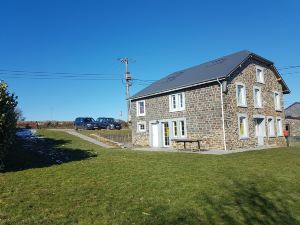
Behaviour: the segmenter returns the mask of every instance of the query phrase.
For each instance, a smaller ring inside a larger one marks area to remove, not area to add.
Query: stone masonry
[[[290,126],[290,136],[300,136],[300,119],[296,119],[288,118],[285,123],[286,124]]]

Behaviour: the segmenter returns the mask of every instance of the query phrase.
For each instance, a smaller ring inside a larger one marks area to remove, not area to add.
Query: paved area
[[[132,150],[144,151],[163,152],[179,152],[184,153],[201,154],[220,155],[230,154],[243,152],[252,151],[257,151],[267,149],[274,148],[276,147],[268,146],[263,146],[265,147],[257,148],[244,149],[232,150],[226,150],[228,151],[222,150],[203,150],[199,151],[197,150],[193,151],[187,150],[180,150],[169,148],[145,148],[147,147],[139,148],[133,148]]]
[[[90,142],[100,146],[104,148],[113,148],[113,147],[104,143],[87,136],[79,133],[76,131],[72,129],[52,129],[50,130],[62,131],[67,132],[69,134],[73,135],[82,139]]]

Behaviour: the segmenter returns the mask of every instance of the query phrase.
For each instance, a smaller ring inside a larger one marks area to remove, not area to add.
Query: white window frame
[[[263,108],[263,106],[262,101],[263,103],[262,98],[262,94],[261,87],[255,86],[253,88],[253,95],[254,107],[257,108]],[[259,105],[256,104],[256,99],[255,90],[259,90],[260,97],[259,101],[260,99]]]
[[[282,118],[280,117],[276,117],[276,121],[277,135],[278,137],[282,137],[283,135],[283,127]],[[278,121],[282,122],[281,123],[281,125],[280,127]]]
[[[237,106],[240,107],[247,107],[247,100],[246,85],[244,83],[238,82],[236,84],[236,96]],[[242,103],[239,102],[238,90],[238,86],[243,86],[244,90],[244,102]]]
[[[179,126],[179,131],[180,133],[179,134],[181,138],[186,138],[187,136],[187,131],[186,120],[182,119],[180,120],[178,120]],[[184,135],[182,135],[182,124],[181,126],[182,123],[181,122],[185,123],[184,124]]]
[[[137,101],[136,104],[137,116],[145,116],[146,114],[146,107],[145,100],[140,100],[142,101]],[[142,102],[144,103],[144,113],[140,113],[140,108],[139,103]]]
[[[276,91],[274,91],[273,97],[274,95],[274,100],[275,110],[278,111],[282,111],[281,104],[281,96],[280,92]],[[278,95],[279,101],[280,102],[277,102],[276,95]]]
[[[238,113],[238,124],[239,138],[240,140],[244,140],[249,138],[249,129],[248,122],[248,118],[247,114],[242,113]],[[245,135],[242,136],[241,134],[240,125],[240,118],[243,117],[245,118]]]
[[[264,84],[265,83],[264,76],[264,68],[260,66],[256,66],[256,77],[257,83],[261,83]],[[259,70],[261,70],[262,74],[261,73],[262,77],[259,76],[258,71]],[[262,79],[263,80],[260,79],[261,77]]]
[[[137,122],[137,132],[140,133],[146,132],[146,122],[144,121],[139,121],[141,122]],[[141,129],[141,125],[144,125],[144,129]]]
[[[169,111],[172,112],[182,111],[185,110],[185,93],[183,92],[179,92],[181,93],[177,93],[169,95]],[[180,96],[182,96],[182,105],[181,107]],[[175,106],[174,103],[174,99],[175,101]]]
[[[178,130],[178,122],[179,121],[176,120],[172,121],[172,127],[173,137],[176,138],[177,138],[179,133],[178,132],[179,128]],[[174,124],[174,123],[176,123],[176,130]],[[175,136],[175,130],[177,134]]]
[[[270,116],[268,116],[267,119],[267,125],[268,137],[276,137],[275,128],[275,124],[274,117]],[[270,132],[270,128],[273,128],[273,133]],[[270,124],[269,119],[273,120],[272,121]],[[273,127],[270,127],[271,126]]]

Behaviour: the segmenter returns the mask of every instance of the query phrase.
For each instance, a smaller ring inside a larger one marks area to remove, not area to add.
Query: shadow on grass
[[[9,151],[4,161],[5,167],[3,172],[18,171],[33,168],[41,168],[73,161],[77,161],[86,159],[91,157],[95,157],[98,155],[94,152],[80,149],[76,149],[64,147],[65,145],[71,142],[66,140],[61,140],[39,137],[41,138],[36,138],[18,139],[15,145],[11,151]]]
[[[296,219],[290,209],[292,208],[296,208],[297,201],[290,195],[283,190],[268,190],[271,192],[263,193],[255,184],[251,183],[234,182],[234,185],[226,188],[228,194],[225,196],[209,196],[206,194],[200,194],[190,203],[185,204],[182,208],[174,210],[166,205],[154,207],[150,213],[149,211],[150,218],[143,223],[148,225],[152,224],[159,225],[167,224],[178,225],[188,224],[213,225],[217,224],[234,225],[246,224],[249,225],[276,225],[280,224],[291,225],[295,225],[300,224],[300,221]]]

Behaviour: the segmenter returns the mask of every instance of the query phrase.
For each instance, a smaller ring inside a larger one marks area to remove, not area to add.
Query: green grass
[[[103,134],[105,135],[114,134],[121,134],[126,135],[131,134],[131,130],[127,129],[117,130],[107,130],[103,129],[101,130],[80,130],[80,133],[87,135],[92,134],[101,134],[99,135]]]
[[[47,138],[45,142],[32,144],[31,149],[38,150],[42,148],[53,149],[61,154],[64,163],[57,165],[53,160],[43,159],[32,151],[24,151],[20,146],[9,158],[8,172],[0,174],[0,224],[118,224],[222,224],[300,224],[300,148],[280,149],[265,150],[217,156],[180,153],[146,152],[116,150],[105,150],[62,132],[41,130],[40,134]],[[12,166],[12,156],[17,157],[20,167]],[[65,150],[67,157],[63,156]]]

